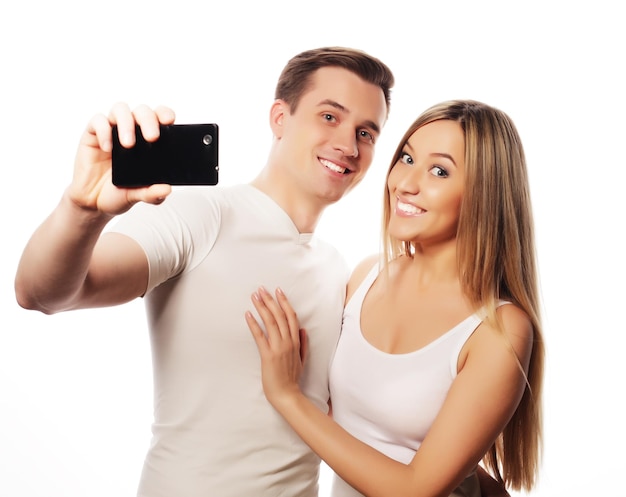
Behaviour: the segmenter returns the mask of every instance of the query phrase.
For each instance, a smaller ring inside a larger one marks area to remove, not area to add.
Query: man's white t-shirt
[[[322,411],[327,411],[329,365],[340,331],[349,267],[334,248],[309,234],[300,234],[288,215],[269,197],[249,184],[230,187],[196,187],[173,192],[162,205],[136,204],[111,230],[129,235],[143,247],[149,261],[150,275],[145,299],[151,338],[154,372],[154,407],[153,438],[145,460],[138,493],[142,497],[314,497],[318,490],[319,459],[270,405],[263,394],[258,350],[245,321],[244,312],[254,310],[250,295],[262,285],[272,292],[279,286],[285,292],[309,336],[309,355],[302,380],[302,390]]]

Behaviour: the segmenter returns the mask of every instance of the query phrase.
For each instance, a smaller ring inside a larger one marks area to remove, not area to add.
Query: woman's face
[[[447,120],[438,120],[425,125],[415,131],[410,137],[389,174],[387,184],[390,196],[390,209],[389,234],[398,240],[414,242],[419,245],[424,245],[440,243],[455,239],[465,181],[465,143],[463,130],[458,122]]]

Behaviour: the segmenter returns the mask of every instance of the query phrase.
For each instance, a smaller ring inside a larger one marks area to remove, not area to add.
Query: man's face
[[[387,116],[387,109],[383,91],[377,86],[366,82],[348,70],[337,67],[324,67],[313,73],[309,90],[303,94],[293,114],[285,103],[276,104],[285,110],[273,119],[273,129],[278,141],[280,167],[288,188],[296,195],[311,195],[324,205],[335,202],[362,180],[373,159],[375,144]]]

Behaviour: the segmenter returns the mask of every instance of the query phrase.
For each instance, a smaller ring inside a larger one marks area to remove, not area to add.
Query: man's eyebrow
[[[328,105],[333,107],[342,112],[350,114],[350,110],[343,105],[333,100],[329,99],[326,99],[319,102],[318,106]],[[380,134],[380,127],[374,121],[367,120],[363,123],[365,127],[370,127],[375,133]]]
[[[339,103],[333,100],[329,99],[325,99],[321,101],[320,101],[318,105],[321,106],[325,105],[329,105],[343,112],[349,113],[349,111],[346,107]]]

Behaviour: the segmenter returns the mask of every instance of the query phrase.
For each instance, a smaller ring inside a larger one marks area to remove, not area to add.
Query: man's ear
[[[289,113],[289,108],[287,103],[280,99],[276,99],[272,105],[270,112],[270,126],[272,130],[273,135],[277,138],[281,138],[283,134],[283,125],[285,116]]]

